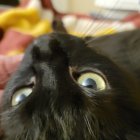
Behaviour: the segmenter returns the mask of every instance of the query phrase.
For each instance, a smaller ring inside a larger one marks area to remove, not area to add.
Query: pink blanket
[[[10,76],[16,69],[23,56],[23,55],[10,56],[10,57],[0,55],[0,98],[1,100],[1,96],[3,92],[3,89],[8,80]]]

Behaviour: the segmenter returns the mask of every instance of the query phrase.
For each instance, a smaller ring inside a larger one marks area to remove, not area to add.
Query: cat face
[[[107,56],[102,55],[91,47],[88,47],[87,40],[62,33],[50,33],[52,34],[42,36],[34,41],[25,53],[25,56],[17,72],[13,75],[6,88],[4,93],[1,117],[2,128],[5,133],[5,140],[81,140],[118,140],[126,138],[129,132],[134,131],[139,128],[138,119],[139,114],[137,104],[133,95],[138,92],[138,86],[135,78],[124,69],[123,69],[116,64]]]

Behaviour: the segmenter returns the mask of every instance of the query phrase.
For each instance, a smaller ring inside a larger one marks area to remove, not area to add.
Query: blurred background
[[[98,16],[106,16],[107,12],[112,12],[112,16],[108,17],[111,18],[121,18],[133,12],[140,11],[140,0],[51,0],[51,1],[53,4],[54,8],[60,12],[67,13],[71,12],[78,13],[87,14],[91,14],[95,15],[98,14]],[[21,1],[21,0],[4,0],[0,0],[0,4],[3,5],[7,5],[18,6]],[[26,0],[22,0],[23,1],[28,1]],[[47,0],[45,1],[50,1],[48,0]]]

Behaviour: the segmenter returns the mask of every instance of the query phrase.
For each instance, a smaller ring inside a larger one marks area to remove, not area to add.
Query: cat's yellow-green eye
[[[80,75],[80,76],[77,80],[78,83],[83,86],[89,88],[91,88],[97,91],[106,89],[106,83],[103,77],[96,73],[88,72],[89,73],[84,73]]]
[[[15,92],[12,98],[12,106],[15,106],[19,104],[27,98],[32,92],[32,88],[30,87],[26,87],[21,89],[20,89]]]

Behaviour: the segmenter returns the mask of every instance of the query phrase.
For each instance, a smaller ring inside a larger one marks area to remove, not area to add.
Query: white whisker
[[[95,133],[92,129],[90,122],[87,116],[84,116],[84,119],[89,132],[94,139],[98,138],[97,137],[95,134]]]
[[[90,22],[90,27],[88,26],[89,27],[87,31],[87,28],[83,28],[85,29],[85,31],[84,35],[82,31],[83,36],[91,35],[94,36],[98,31],[106,28],[110,26],[108,25],[111,23],[107,23],[105,19],[104,21],[98,20],[94,20],[96,21],[92,20],[92,25]],[[114,13],[110,11],[109,10],[106,14],[106,16],[107,18],[112,17],[112,16]],[[118,4],[120,0],[116,1],[116,2],[113,7],[114,7]],[[99,13],[97,16],[98,19],[98,16],[100,13],[100,11],[103,11],[101,10],[100,9]]]

